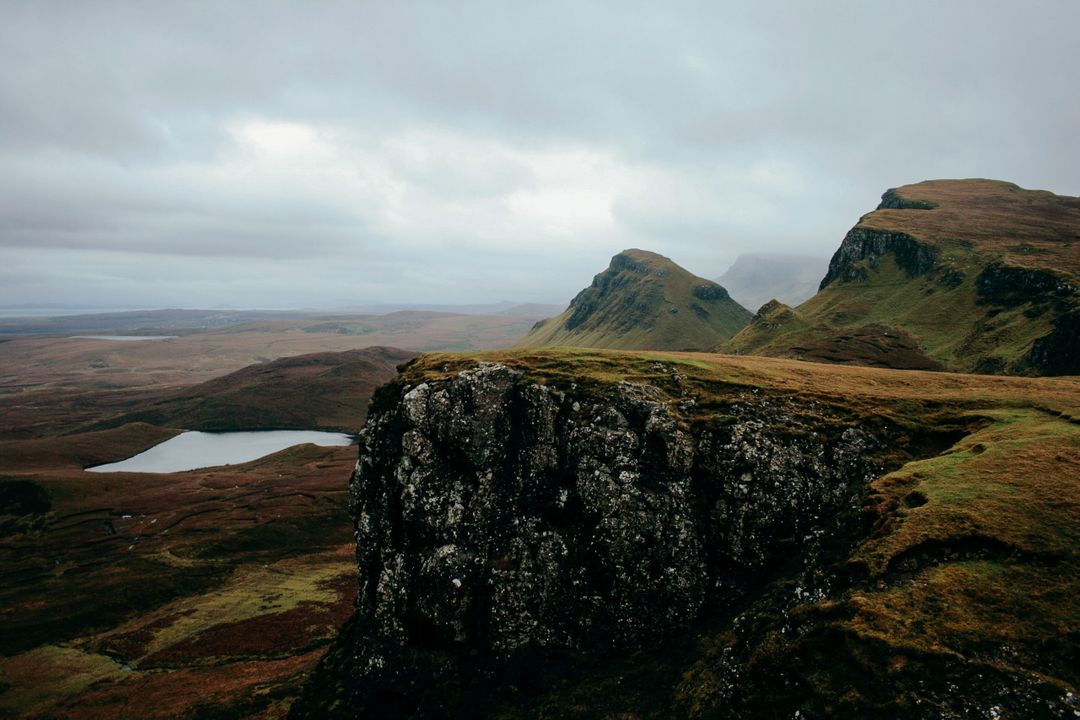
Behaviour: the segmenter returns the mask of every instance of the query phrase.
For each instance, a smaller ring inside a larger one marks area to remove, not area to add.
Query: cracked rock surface
[[[674,400],[652,386],[615,382],[583,390],[545,385],[506,365],[483,363],[449,377],[410,385],[398,381],[380,391],[361,437],[360,459],[350,485],[350,505],[355,518],[360,586],[357,618],[351,631],[346,708],[357,716],[394,706],[415,707],[413,693],[541,653],[632,651],[684,630],[706,613],[739,598],[769,566],[802,555],[809,566],[817,542],[857,516],[864,486],[879,470],[873,456],[881,442],[871,434],[785,400],[742,392],[714,423],[687,423],[679,412],[694,405],[693,397]]]

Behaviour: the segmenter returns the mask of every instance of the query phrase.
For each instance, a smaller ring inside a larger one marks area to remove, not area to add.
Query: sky
[[[625,247],[662,252],[699,276],[717,278],[741,252],[770,252],[830,256],[848,230],[891,187],[931,178],[988,177],[1080,196],[1080,41],[1080,1],[845,2],[364,2],[5,0],[0,28],[0,307],[24,304],[163,307],[334,307],[380,303],[566,302]]]

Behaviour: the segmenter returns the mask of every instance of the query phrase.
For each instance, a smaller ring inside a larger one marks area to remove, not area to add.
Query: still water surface
[[[91,339],[106,340],[128,342],[165,340],[178,338],[174,335],[144,335],[140,336],[130,335],[75,335],[70,337],[73,339]]]
[[[178,472],[200,468],[248,462],[295,445],[307,443],[325,446],[340,446],[352,444],[355,440],[347,434],[316,431],[267,431],[211,433],[192,431],[174,437],[124,461],[87,468],[90,472]]]

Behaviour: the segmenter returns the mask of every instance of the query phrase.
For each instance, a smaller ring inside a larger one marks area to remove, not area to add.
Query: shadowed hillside
[[[270,429],[334,429],[355,433],[362,425],[370,396],[375,388],[394,377],[398,365],[416,357],[416,353],[395,348],[373,347],[336,353],[317,353],[278,359],[267,363],[253,365],[151,402],[109,422],[110,426],[133,422],[201,430]]]
[[[886,191],[878,208],[860,219],[834,255],[818,294],[795,309],[773,302],[761,309],[746,329],[720,348],[726,351],[906,368],[942,368],[969,372],[1054,375],[1080,372],[1080,199],[1024,189],[1010,183],[987,180],[937,180]]]
[[[524,347],[567,346],[631,349],[699,350],[709,348],[733,335],[749,321],[751,313],[730,298],[726,290],[714,282],[695,276],[665,257],[648,251],[631,249],[614,256],[608,269],[595,277],[591,286],[580,292],[561,315],[538,322],[518,346]]]

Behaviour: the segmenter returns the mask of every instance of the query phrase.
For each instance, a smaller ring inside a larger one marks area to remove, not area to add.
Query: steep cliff
[[[596,276],[590,286],[580,292],[561,315],[538,322],[518,345],[522,347],[567,346],[632,349],[703,350],[731,337],[746,325],[752,314],[732,299],[724,288],[714,282],[695,276],[665,257],[648,251],[632,249],[614,255],[608,268]]]
[[[1080,373],[1080,351],[1066,317],[1077,314],[1080,303],[1080,199],[1021,189],[1013,184],[984,180],[939,180],[888,190],[877,209],[861,218],[844,238],[816,295],[795,309],[801,322],[777,328],[754,322],[721,348],[733,352],[786,356],[815,360],[877,364],[899,368],[941,368],[970,372],[1059,375]]]
[[[544,352],[472,358],[433,355],[409,367],[374,398],[349,494],[356,523],[360,589],[357,615],[294,710],[295,717],[598,717],[619,711],[638,717],[757,717],[762,703],[784,701],[792,710],[813,705],[783,688],[762,689],[769,679],[760,672],[787,652],[822,652],[818,643],[790,646],[778,639],[794,608],[834,605],[860,583],[878,583],[872,561],[851,553],[887,516],[867,501],[890,504],[871,483],[891,468],[941,451],[987,422],[948,407],[971,388],[926,393],[881,405],[879,375],[853,375],[845,396],[824,396],[816,383],[838,381],[810,365],[712,356]],[[1050,691],[1041,686],[1020,693],[1006,681],[997,695],[1028,706]]]

